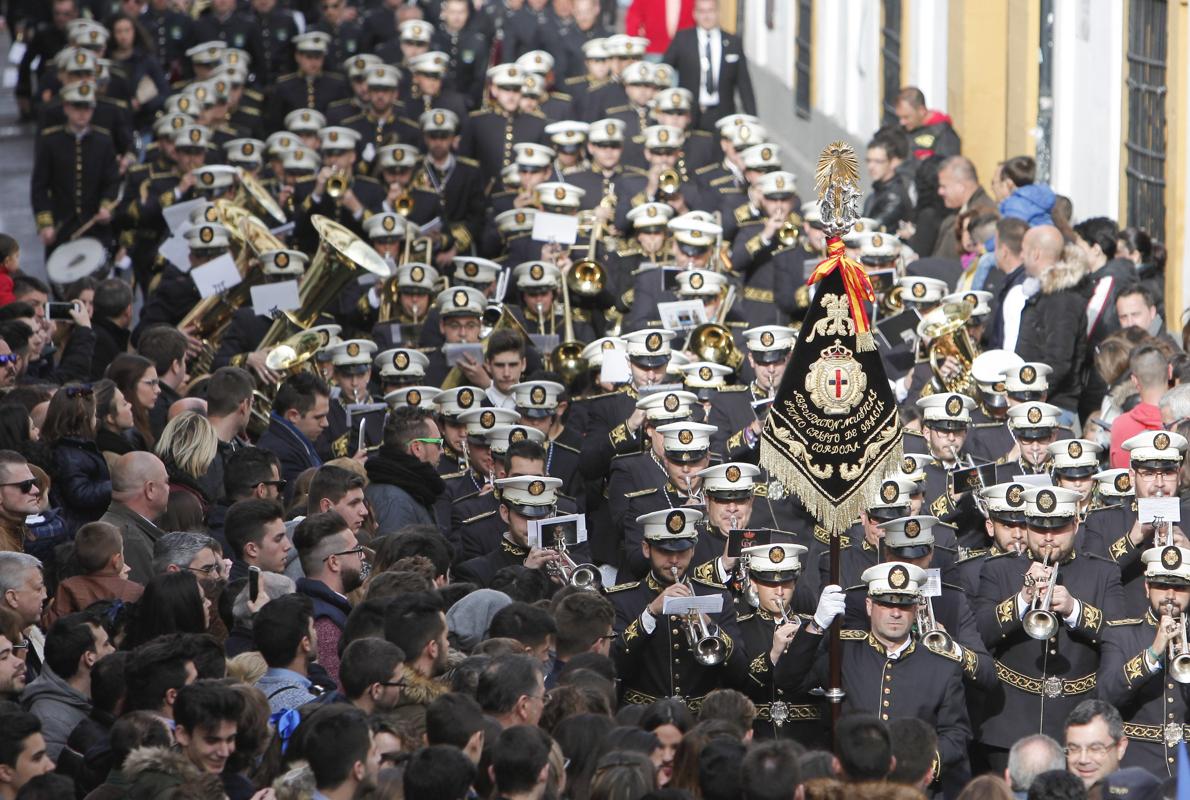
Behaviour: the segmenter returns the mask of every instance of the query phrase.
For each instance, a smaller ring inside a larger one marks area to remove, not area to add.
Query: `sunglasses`
[[[0,486],[12,486],[17,487],[22,494],[29,494],[36,485],[36,480],[31,478],[20,482],[4,483],[0,483]]]
[[[0,365],[13,364],[17,362],[17,356],[12,354],[5,354],[0,356]]]

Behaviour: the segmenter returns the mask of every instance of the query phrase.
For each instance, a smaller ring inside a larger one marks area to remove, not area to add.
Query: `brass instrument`
[[[1155,516],[1152,522],[1154,532],[1153,547],[1158,548],[1162,548],[1175,545],[1173,534],[1173,527],[1171,523],[1167,522],[1161,516]],[[1155,496],[1162,496],[1160,493]]]
[[[1178,683],[1190,683],[1190,637],[1188,637],[1188,626],[1186,614],[1182,613],[1175,614],[1176,604],[1171,601],[1167,605],[1167,614],[1175,619],[1177,630],[1175,637],[1170,640],[1167,651],[1167,669],[1171,678]]]
[[[558,577],[566,584],[582,590],[591,591],[599,591],[601,587],[601,575],[596,566],[588,563],[576,564],[569,554],[567,545],[561,533],[555,533],[555,541],[552,547],[558,555],[558,561],[547,562],[546,566],[547,572]]]
[[[671,199],[680,192],[681,184],[681,177],[677,170],[670,168],[662,171],[658,177],[658,196],[663,202]]]
[[[299,309],[284,314],[273,322],[260,345],[261,349],[278,344],[294,333],[311,327],[325,308],[335,301],[345,286],[366,271],[385,279],[392,276],[392,268],[373,248],[345,227],[322,215],[314,215],[311,222],[319,236],[319,245],[306,269],[299,290]]]
[[[263,220],[268,220],[277,226],[283,225],[288,221],[285,212],[259,180],[242,169],[239,169],[237,175],[240,189],[234,202]]]
[[[566,282],[570,292],[583,297],[592,297],[598,295],[606,285],[607,279],[605,268],[597,261],[587,259],[576,262],[572,265],[566,276]]]
[[[720,305],[714,321],[699,325],[690,333],[685,349],[693,354],[696,360],[707,361],[727,366],[737,371],[743,363],[744,355],[737,346],[731,332],[725,325],[726,318],[735,297],[735,286],[729,286],[725,298]]]
[[[582,265],[595,262],[580,262],[572,266],[570,273],[562,283],[562,294],[564,321],[564,339],[550,352],[548,360],[550,369],[558,373],[563,379],[563,383],[569,388],[587,369],[587,361],[582,355],[584,343],[576,341],[575,337],[569,296],[571,275]]]
[[[403,193],[397,200],[394,205],[394,211],[403,217],[407,216],[413,209],[414,203],[412,197],[407,193]]]
[[[697,662],[704,666],[714,666],[722,663],[727,655],[726,646],[718,626],[708,623],[703,614],[691,610],[682,617],[687,642]],[[670,566],[671,574],[676,583],[678,570],[676,566]]]
[[[353,183],[353,176],[349,172],[339,169],[335,169],[327,179],[325,184],[327,195],[333,199],[337,200],[347,193],[350,189]]]
[[[918,325],[918,333],[923,341],[928,341],[928,358],[933,375],[931,382],[922,392],[923,396],[937,392],[953,392],[975,397],[977,387],[972,370],[972,364],[978,352],[966,329],[972,306],[966,303],[945,303],[929,312]],[[947,378],[942,376],[941,367],[947,356],[954,358],[961,365],[959,375]]]
[[[923,596],[916,609],[916,624],[921,643],[930,650],[945,653],[954,652],[956,645],[952,637],[938,625],[933,609],[931,597]]]
[[[755,585],[750,577],[749,568],[751,555],[742,554],[737,558],[735,573],[735,581],[747,603],[754,608],[759,608],[760,604],[759,595]],[[739,523],[736,517],[732,516],[730,522],[730,529],[737,529]],[[781,607],[783,621],[788,621],[784,606]]]
[[[280,249],[284,246],[257,217],[245,212],[234,211],[230,203],[219,206],[222,218],[237,221],[231,241],[231,247],[241,282],[224,292],[199,300],[178,324],[179,329],[189,329],[192,335],[202,342],[202,351],[190,361],[188,372],[192,379],[209,373],[219,344],[228,327],[235,312],[249,301],[251,287],[264,281],[263,267],[259,259],[260,254],[271,249]]]
[[[782,247],[791,247],[797,244],[801,234],[801,227],[795,215],[790,213],[777,234],[777,238]]]
[[[1054,563],[1044,591],[1036,592],[1031,607],[1024,616],[1023,625],[1025,631],[1031,638],[1039,640],[1048,640],[1058,629],[1059,622],[1055,613],[1051,610],[1053,591],[1057,584],[1058,570],[1058,564]],[[1052,548],[1047,548],[1042,567],[1050,567],[1050,553]],[[1026,576],[1026,583],[1032,586],[1032,580],[1030,576]]]

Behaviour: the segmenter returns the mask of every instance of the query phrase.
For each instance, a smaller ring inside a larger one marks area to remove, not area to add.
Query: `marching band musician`
[[[960,657],[920,646],[911,633],[926,573],[914,564],[888,562],[869,567],[860,578],[867,586],[866,608],[870,630],[843,629],[841,668],[844,712],[871,712],[884,722],[913,716],[930,724],[937,731],[939,766],[943,782],[961,787],[969,776],[967,745],[972,733],[964,699]],[[844,595],[837,585],[824,588],[811,622],[800,627],[775,666],[774,684],[794,696],[827,684],[827,655],[822,650],[823,634],[834,619],[844,613]]]
[[[762,216],[757,219],[740,222],[731,256],[732,268],[745,282],[741,307],[745,317],[752,326],[777,324],[781,315],[774,302],[775,273],[785,270],[800,271],[802,262],[796,234],[790,241],[785,230],[789,224],[797,231],[799,219],[793,215],[799,205],[796,193],[795,178],[790,172],[774,171],[759,176],[754,189],[759,193]],[[729,233],[725,225],[724,236]]]
[[[630,309],[634,302],[637,275],[667,260],[673,247],[668,237],[668,223],[674,213],[669,204],[653,202],[640,205],[630,211],[627,216],[631,229],[618,249],[610,249],[605,255],[605,262],[608,267],[610,290],[616,299],[616,308],[622,313]],[[656,279],[662,273],[658,273],[650,277]]]
[[[1084,519],[1090,504],[1094,488],[1094,474],[1098,471],[1100,455],[1104,449],[1096,443],[1082,439],[1062,439],[1049,445],[1051,473],[1055,485],[1080,492],[1079,513],[1080,519]]]
[[[666,226],[672,237],[674,264],[683,269],[712,269],[712,259],[716,257],[715,248],[722,231],[721,227],[701,212],[690,212],[670,219]],[[658,303],[677,300],[674,290],[667,286],[665,270],[649,269],[637,269],[632,289],[633,297],[631,306],[623,321],[623,326],[632,329],[646,325],[655,312]]]
[[[1049,448],[1059,437],[1058,419],[1061,411],[1058,407],[1039,401],[1030,401],[1025,403],[1011,406],[1008,412],[1008,426],[1018,444],[1009,453],[1004,464],[998,465],[997,473],[1008,477],[1019,474],[1030,475],[1047,473],[1050,465],[1051,455]]]
[[[248,368],[266,384],[276,383],[277,375],[266,366],[267,350],[258,348],[273,322],[273,316],[259,313],[254,307],[246,306],[237,309],[233,314],[228,329],[221,340],[212,363],[212,370],[228,365]],[[275,249],[262,252],[259,257],[262,263],[263,283],[302,279],[308,259],[302,252],[288,249]]]
[[[300,108],[287,113],[284,120],[285,130],[297,136],[301,144],[314,151],[318,150],[320,146],[319,132],[328,125],[326,116],[316,109]]]
[[[440,527],[448,531],[452,504],[456,499],[489,489],[495,479],[496,467],[488,436],[497,425],[513,425],[520,415],[512,409],[497,409],[485,406],[476,405],[459,414],[456,421],[466,429],[466,460],[465,469],[457,473],[444,475],[446,490],[440,499],[437,509]],[[482,390],[479,390],[479,399],[483,402]]]
[[[644,147],[644,164],[634,164],[622,157],[622,164],[639,168],[633,171],[626,171],[614,183],[617,205],[614,219],[617,230],[628,230],[627,215],[630,209],[644,202],[664,202],[671,206],[678,216],[703,207],[701,194],[698,186],[687,173],[682,150],[684,134],[677,128],[664,125],[649,125],[641,134]],[[670,171],[678,178],[673,184],[664,184],[661,180],[662,175]],[[631,141],[626,131],[626,142]]]
[[[350,420],[347,411],[349,407],[368,404],[372,402],[368,389],[371,377],[373,358],[377,350],[377,345],[369,339],[352,339],[336,343],[330,350],[333,367],[333,382],[327,429],[319,444],[325,446],[325,451],[319,455],[325,460],[358,454],[367,445],[361,442],[357,423]],[[379,443],[382,433],[382,419],[368,419],[364,435],[368,442]]]
[[[438,333],[443,343],[479,343],[482,317],[487,305],[484,295],[475,289],[463,285],[441,291],[435,299]],[[430,342],[428,326],[423,325],[421,340],[421,345],[435,347],[429,354],[430,363],[426,370],[427,385],[440,385],[450,370],[441,348]],[[459,368],[471,383],[476,383],[482,372],[482,364],[465,354],[459,362]],[[486,384],[490,381],[484,373],[482,382]]]
[[[1168,522],[1156,527],[1151,520],[1142,522],[1139,512],[1139,501],[1143,499],[1179,496],[1180,472],[1187,446],[1186,438],[1172,431],[1145,431],[1126,440],[1121,447],[1129,454],[1129,477],[1133,496],[1121,504],[1089,513],[1086,520],[1083,546],[1088,551],[1108,558],[1117,564],[1124,593],[1125,614],[1132,616],[1140,615],[1145,607],[1142,587],[1143,567],[1139,559],[1144,550],[1169,544],[1185,547],[1190,546],[1180,525]],[[1190,510],[1187,503],[1179,500],[1180,510]]]
[[[230,245],[230,231],[219,223],[207,223],[190,228],[185,235],[189,250],[189,270],[184,272],[172,262],[166,265],[156,286],[150,294],[141,312],[139,325],[134,332],[134,340],[141,329],[156,323],[178,324],[200,299],[199,291],[189,271],[212,261],[228,252]]]
[[[754,462],[758,458],[760,435],[767,410],[766,400],[770,402],[780,384],[793,347],[796,332],[790,327],[778,325],[764,325],[743,330],[747,354],[747,363],[755,377],[747,386],[724,390],[717,394],[707,418],[708,423],[717,427],[712,437],[712,451],[725,460]]]
[[[910,495],[915,483],[901,476],[883,480],[876,497],[871,498],[857,523],[840,536],[841,545],[839,575],[840,584],[846,587],[856,584],[864,570],[880,561],[880,547],[884,534],[883,523],[912,515]],[[810,559],[809,565],[818,572],[819,586],[825,586],[830,583],[829,542],[821,529],[816,528],[814,541],[809,548]]]
[[[383,210],[384,189],[376,180],[368,176],[354,174],[359,134],[350,128],[340,127],[326,127],[319,131],[322,164],[307,195],[303,198],[295,196],[299,210],[295,231],[296,241],[316,242],[316,234],[309,220],[316,214],[326,216],[360,236],[366,235],[363,224],[368,217]]]
[[[749,681],[741,689],[756,703],[756,717],[752,727],[755,735],[765,738],[791,738],[807,747],[822,747],[826,745],[821,703],[808,693],[796,696],[773,682],[774,668],[784,651],[785,641],[812,623],[812,616],[794,612],[794,597],[803,568],[801,562],[807,550],[799,544],[774,543],[742,548],[741,557],[747,562],[747,579],[755,589],[758,602],[756,609],[740,608],[737,623],[740,630],[739,644],[749,664]],[[782,636],[773,635],[785,626]]]
[[[401,213],[413,224],[424,225],[442,216],[442,201],[439,195],[429,190],[416,186],[414,182],[414,172],[418,164],[419,156],[417,151],[412,145],[392,144],[379,148],[374,165],[377,177],[385,193],[384,208]],[[441,240],[435,239],[436,248],[441,251]]]
[[[925,445],[924,451],[932,458],[923,468],[926,474],[925,501],[930,514],[944,519],[956,506],[958,498],[952,497],[949,476],[951,470],[961,466],[969,425],[971,421],[970,413],[976,403],[967,396],[955,393],[929,395],[920,399],[915,403],[922,413],[922,429],[921,438],[906,436],[906,449],[920,442]]]
[[[376,379],[380,386],[380,396],[385,397],[395,390],[408,387],[424,385],[424,371],[429,362],[425,354],[417,350],[402,348],[392,348],[377,354],[373,360],[373,365],[376,371]],[[443,449],[443,459],[452,458],[452,452],[444,442]],[[439,395],[434,398],[436,406],[440,409]]]
[[[412,57],[408,62],[412,83],[400,106],[402,116],[409,120],[418,120],[426,113],[435,108],[449,110],[459,118],[465,117],[469,109],[466,98],[459,92],[445,87],[444,78],[449,62],[448,54],[438,51],[429,51]],[[415,141],[414,138],[403,141]]]
[[[529,261],[517,265],[513,271],[526,323],[526,330],[530,335],[561,336],[565,324],[564,311],[557,297],[563,277],[561,272],[554,264],[544,261]],[[580,341],[592,341],[595,336],[587,321],[587,313],[572,307],[571,314],[576,338]]]
[[[1027,548],[1021,559],[1008,554],[988,558],[984,565],[975,601],[976,615],[982,637],[995,660],[1001,700],[988,703],[980,737],[989,765],[998,770],[1005,764],[1008,748],[1023,735],[1039,732],[1060,737],[1067,714],[1082,700],[1096,692],[1096,674],[1100,667],[1100,649],[1106,620],[1120,618],[1125,607],[1118,569],[1104,558],[1076,550],[1078,492],[1056,487],[1031,488],[1024,491]]]
[[[320,31],[308,31],[292,38],[298,71],[280,77],[270,92],[270,107],[266,115],[273,129],[282,128],[281,122],[291,111],[302,108],[315,109],[324,114],[334,101],[351,96],[351,91],[345,79],[338,74],[323,71],[331,36]]]
[[[1095,483],[1094,497],[1091,510],[1121,505],[1125,498],[1131,497],[1132,489],[1130,470],[1126,468],[1118,468],[1099,472],[1094,475]]]
[[[461,155],[475,159],[479,163],[485,184],[489,185],[512,160],[514,143],[540,142],[544,137],[545,117],[539,112],[527,114],[520,111],[520,99],[524,81],[524,71],[513,64],[501,64],[489,69],[487,77],[493,101],[491,107],[471,112],[465,125],[459,151]]]
[[[369,103],[369,68],[385,63],[373,53],[359,53],[343,61],[343,73],[347,76],[351,90],[351,95],[331,102],[327,107],[326,116],[327,125],[341,125],[346,120],[359,114],[366,113]]]
[[[738,637],[733,606],[724,586],[689,574],[698,533],[694,525],[703,515],[692,507],[657,510],[636,520],[643,533],[638,546],[648,569],[643,579],[611,586],[605,591],[616,610],[615,633],[612,654],[621,682],[622,703],[644,706],[662,697],[679,697],[695,707],[706,693],[725,684],[725,675],[742,677],[747,666],[742,652],[734,645]],[[698,660],[691,638],[699,637],[701,625],[687,625],[683,617],[663,614],[666,599],[713,595],[722,598],[723,609],[715,615],[698,615],[713,639],[718,639],[717,660]]]
[[[555,168],[560,175],[567,177],[571,174],[590,169],[590,164],[586,157],[587,134],[590,126],[586,123],[572,120],[564,120],[548,124],[544,130],[557,154]],[[593,205],[588,201],[581,206],[585,209]],[[601,198],[595,198],[596,203]]]
[[[477,407],[482,403],[483,393],[478,387],[462,386],[452,389],[444,390],[435,397],[439,427],[444,440],[442,456],[438,465],[439,474],[445,475],[458,473],[467,468],[467,426],[458,419],[460,415]],[[407,364],[411,368],[414,364],[414,356],[426,357],[418,351],[408,351]],[[393,351],[393,365],[398,364],[400,350]],[[421,364],[423,376],[425,364]],[[382,368],[381,379],[385,379]]]
[[[516,409],[520,414],[519,424],[539,430],[544,435],[545,459],[544,474],[563,480],[562,491],[569,495],[575,495],[578,489],[581,436],[575,431],[566,427],[564,420],[568,403],[564,398],[566,388],[560,383],[547,380],[531,380],[515,384],[512,388]]]
[[[484,183],[478,162],[454,153],[459,144],[460,116],[449,109],[433,108],[421,115],[419,120],[424,148],[424,155],[412,181],[413,188],[431,191],[438,195],[441,201],[444,226],[449,232],[453,241],[449,247],[435,254],[435,265],[441,268],[448,265],[453,257],[472,252],[483,230],[485,202],[484,197]]]
[[[1020,556],[1026,548],[1026,536],[1024,492],[1026,487],[1021,483],[1007,482],[984,487],[978,490],[979,506],[985,517],[985,530],[990,541],[987,547],[966,549],[961,557],[955,563],[955,579],[968,595],[974,596],[979,589],[981,571],[988,558],[1004,554]]]
[[[501,215],[515,209],[537,209],[538,197],[535,191],[538,185],[550,179],[555,152],[552,148],[530,142],[518,142],[512,146],[514,154],[513,163],[518,178],[515,187],[505,183],[503,190],[491,192],[481,248],[486,255],[499,250],[497,222]]]
[[[1100,692],[1102,697],[1120,710],[1129,744],[1120,765],[1141,767],[1156,775],[1174,776],[1176,752],[1190,730],[1186,726],[1190,709],[1190,677],[1187,673],[1185,615],[1190,607],[1190,548],[1171,546],[1149,548],[1142,553],[1146,605],[1142,616],[1108,621],[1104,632]]]
[[[624,522],[619,575],[637,577],[643,575],[648,568],[648,554],[641,551],[642,520],[660,509],[704,505],[703,471],[710,465],[709,434],[713,429],[708,425],[696,422],[674,422],[659,426],[656,431],[663,437],[663,454],[661,461],[668,479],[662,487],[631,493]],[[719,549],[712,547],[713,554],[718,555]]]
[[[1006,386],[1007,373],[1023,365],[1023,360],[1014,353],[996,349],[983,351],[972,361],[971,373],[978,389],[977,406],[972,411],[972,423],[966,448],[976,460],[985,462],[1002,460],[1016,443],[1006,425],[1009,402]]]
[[[387,145],[408,141],[415,141],[416,128],[399,119],[396,98],[399,71],[394,67],[386,64],[370,65],[365,75],[368,103],[364,110],[343,120],[340,126],[353,130],[358,134],[356,170],[361,174],[376,174],[374,163],[379,150]]]

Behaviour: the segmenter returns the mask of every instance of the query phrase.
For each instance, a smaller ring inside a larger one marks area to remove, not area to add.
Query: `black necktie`
[[[712,59],[711,36],[710,32],[705,33],[705,56],[707,65],[706,70],[705,87],[708,94],[715,94],[717,90],[716,84],[714,78],[714,65]]]

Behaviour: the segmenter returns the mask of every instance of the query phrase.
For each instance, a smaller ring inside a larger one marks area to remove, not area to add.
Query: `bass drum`
[[[90,277],[101,278],[106,276],[108,265],[108,254],[102,243],[97,238],[86,237],[67,242],[55,248],[46,263],[47,274],[56,296],[62,297],[67,287],[83,278]]]

